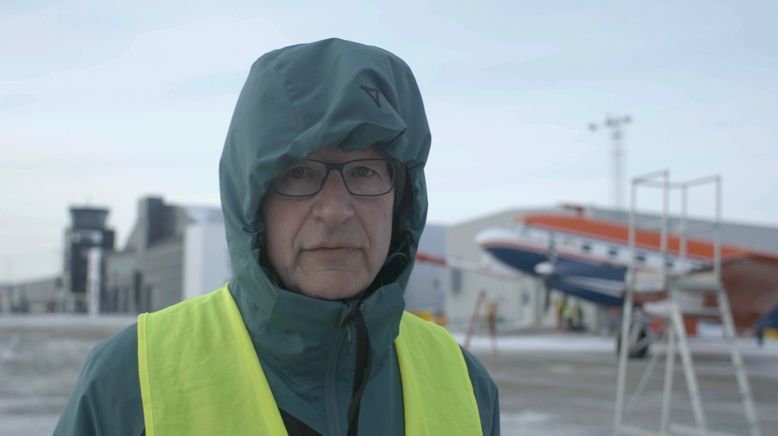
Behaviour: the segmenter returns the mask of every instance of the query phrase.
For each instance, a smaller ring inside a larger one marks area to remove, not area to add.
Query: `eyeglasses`
[[[323,187],[329,175],[330,171],[334,170],[339,173],[349,193],[356,196],[378,196],[386,194],[393,189],[395,178],[398,168],[398,164],[390,159],[360,159],[337,163],[330,163],[309,159],[290,166],[271,182],[271,186],[278,194],[291,197],[303,197],[316,195]]]

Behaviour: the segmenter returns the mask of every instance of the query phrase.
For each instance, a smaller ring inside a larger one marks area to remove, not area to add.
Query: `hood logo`
[[[381,104],[379,98],[380,96],[378,88],[374,88],[368,87],[364,85],[361,85],[360,88],[361,89],[371,98],[378,108],[381,108]]]

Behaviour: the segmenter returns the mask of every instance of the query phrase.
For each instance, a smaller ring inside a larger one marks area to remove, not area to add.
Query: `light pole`
[[[623,197],[622,193],[623,185],[623,161],[624,151],[623,147],[624,129],[624,125],[632,123],[632,118],[628,115],[613,117],[608,115],[602,123],[590,123],[588,128],[592,131],[596,131],[601,128],[609,129],[611,133],[612,147],[612,196],[613,206],[619,209],[623,209]]]

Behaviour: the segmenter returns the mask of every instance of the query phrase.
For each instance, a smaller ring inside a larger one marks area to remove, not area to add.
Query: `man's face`
[[[263,219],[266,225],[266,250],[270,263],[288,289],[314,297],[326,299],[340,299],[352,297],[368,286],[372,282],[385,261],[391,240],[394,190],[386,194],[372,197],[356,196],[349,193],[339,173],[333,170],[329,174],[321,190],[316,195],[305,197],[286,197],[269,188],[264,198],[262,208]],[[336,147],[327,147],[314,153],[308,158],[330,163],[338,163],[359,159],[378,159],[386,157],[374,148],[345,152]]]

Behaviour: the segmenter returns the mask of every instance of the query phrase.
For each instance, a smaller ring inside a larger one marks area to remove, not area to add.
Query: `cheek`
[[[374,236],[372,242],[375,246],[376,256],[382,257],[381,262],[383,264],[383,259],[386,255],[390,244],[392,232],[393,210],[393,196],[380,203],[377,207],[372,208],[370,216],[367,225],[370,226],[370,234]]]
[[[265,224],[266,232],[265,248],[269,259],[274,268],[279,272],[284,269],[284,265],[288,262],[288,258],[293,251],[291,248],[294,243],[295,227],[295,218],[300,215],[289,210],[285,205],[281,205],[273,201],[268,201],[263,208],[263,220]]]

